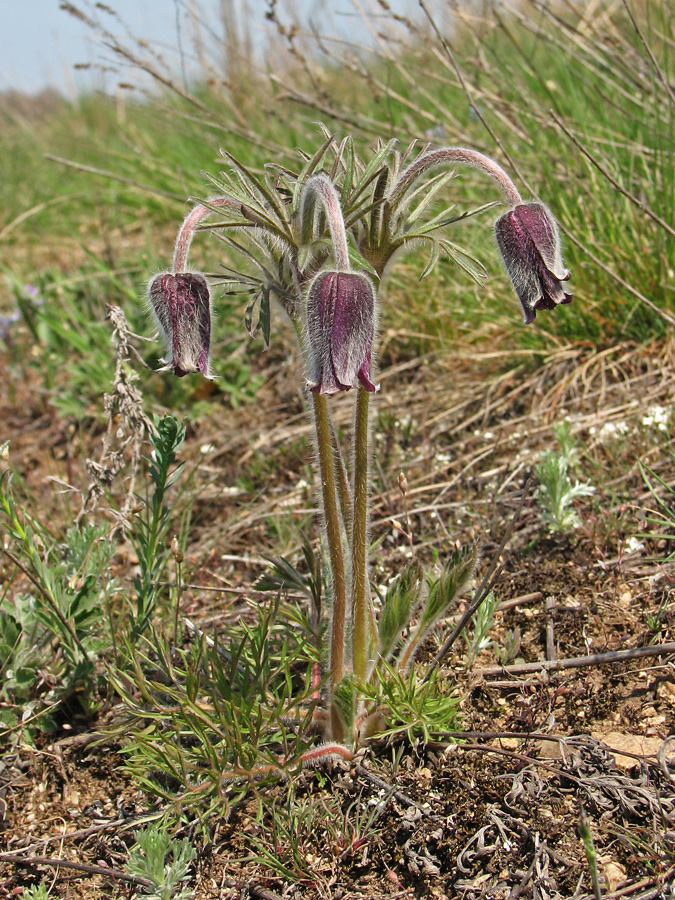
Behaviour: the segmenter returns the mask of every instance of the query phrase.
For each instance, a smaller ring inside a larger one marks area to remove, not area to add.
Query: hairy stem
[[[313,221],[316,200],[320,201],[326,216],[330,232],[332,246],[336,267],[338,271],[348,272],[350,268],[346,230],[339,196],[335,187],[328,177],[322,174],[310,177],[304,187],[299,204],[299,213],[300,233],[303,243],[309,243],[312,239],[311,228]]]
[[[497,185],[511,207],[522,203],[521,195],[512,180],[501,166],[494,160],[478,151],[460,147],[445,147],[422,153],[401,173],[387,200],[391,208],[395,208],[419,178],[429,174],[432,170],[447,164],[466,164],[479,169],[489,175]]]
[[[173,273],[185,273],[189,251],[194,232],[201,220],[213,212],[212,207],[241,211],[241,203],[229,197],[216,197],[208,200],[209,206],[198,204],[186,216],[179,230],[174,250],[173,267]]]
[[[348,475],[337,433],[332,417],[330,417],[330,428],[334,467],[339,503],[348,541],[352,540],[352,512],[351,493]]]
[[[326,397],[320,394],[312,394],[313,401],[322,496],[327,539],[332,578],[332,612],[330,658],[331,677],[330,682],[331,706],[331,717],[333,729],[333,739],[342,740],[342,727],[337,711],[332,708],[332,695],[336,685],[342,680],[344,665],[345,626],[347,604],[345,570],[341,538],[341,525],[337,497],[330,422]]]
[[[359,385],[355,403],[354,447],[354,475],[352,537],[352,652],[354,674],[360,679],[365,681],[369,674],[375,626],[368,574],[368,510],[369,488],[369,392]]]

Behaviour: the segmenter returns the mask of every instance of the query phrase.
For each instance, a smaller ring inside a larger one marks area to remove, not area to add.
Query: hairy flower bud
[[[554,309],[557,305],[571,302],[573,296],[565,292],[562,283],[570,278],[570,274],[563,264],[558,227],[550,211],[540,203],[518,204],[498,219],[495,225],[496,239],[509,275],[523,307],[526,325],[534,320],[538,309]]]
[[[157,276],[150,285],[149,294],[150,305],[156,319],[166,350],[165,362],[167,368],[173,368],[175,374],[181,377],[188,373],[198,372],[210,379],[210,356],[211,308],[208,286],[203,276],[190,273],[177,274],[165,274]]]
[[[332,394],[352,388],[357,380],[368,392],[377,390],[371,380],[370,371],[375,318],[375,290],[366,276],[357,273],[328,271],[317,275],[310,288],[307,303],[307,323],[309,370],[308,384],[315,393]]]

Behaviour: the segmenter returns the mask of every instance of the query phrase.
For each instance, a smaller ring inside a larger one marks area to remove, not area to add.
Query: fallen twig
[[[256,900],[282,900],[282,898],[277,894],[267,889],[257,885],[250,885],[248,888],[249,895]]]
[[[426,746],[431,750],[445,750],[452,746],[466,749],[470,745],[459,742],[470,738],[488,741],[502,739],[515,738],[524,741],[528,740],[553,742],[565,745],[576,735],[556,735],[538,732],[494,731],[490,732],[480,731],[446,731],[441,737],[458,738],[457,744],[449,744],[441,740],[428,742]],[[671,738],[667,738],[663,743],[656,757],[652,754],[646,754],[634,753],[624,749],[620,751],[621,755],[640,761],[647,759],[656,759],[664,770],[665,763],[665,748]],[[597,741],[611,753],[617,752],[601,740]]]
[[[70,868],[88,874],[105,876],[117,880],[122,880],[143,887],[152,887],[153,883],[148,879],[138,876],[130,875],[120,870],[102,866],[89,865],[62,859],[36,856],[20,856],[10,853],[0,853],[0,861],[25,867],[38,866],[48,866],[56,869],[61,868]]]
[[[537,591],[529,593],[523,594],[507,600],[500,602],[496,610],[498,612],[502,612],[512,608],[530,603],[542,599],[543,595],[542,591]]]
[[[419,804],[419,803],[402,792],[395,789],[392,790],[392,786],[384,780],[370,772],[359,763],[355,768],[356,774],[370,782],[381,789],[391,791],[394,798],[404,805],[410,807],[417,809],[424,817],[435,819],[437,817],[427,809]]]
[[[554,662],[556,657],[555,647],[554,624],[552,613],[554,605],[554,598],[550,594],[546,599],[546,633],[545,637],[546,645],[546,658],[547,662]]]
[[[121,831],[131,828],[136,828],[142,823],[154,821],[161,817],[159,813],[151,816],[140,816],[136,818],[122,818],[96,823],[77,831],[50,835],[38,839],[24,846],[8,852],[13,853],[23,852],[27,854],[34,853],[36,848],[42,845],[43,851],[48,843],[72,841],[79,841],[94,834],[117,827]]]
[[[619,662],[626,660],[656,656],[675,653],[675,641],[663,644],[647,646],[584,656],[548,661],[542,661],[504,666],[496,665],[475,670],[474,674],[483,676],[507,674],[524,674],[544,670],[549,672],[554,671]]]
[[[672,877],[675,872],[675,867],[671,867],[661,878],[655,877],[648,878],[633,882],[622,887],[613,892],[604,895],[604,900],[617,900],[621,898],[629,896],[645,888],[649,889],[632,900],[652,900],[663,895],[660,885],[668,884],[668,879]],[[583,894],[577,900],[592,900],[593,895],[589,894]]]

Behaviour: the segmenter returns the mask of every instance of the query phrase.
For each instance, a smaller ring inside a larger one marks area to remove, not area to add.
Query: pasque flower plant
[[[308,399],[314,423],[326,553],[329,565],[330,620],[325,658],[325,733],[335,744],[351,746],[378,724],[367,698],[374,679],[386,669],[407,673],[422,641],[472,576],[478,554],[474,545],[453,553],[437,579],[425,574],[415,561],[394,581],[377,616],[369,578],[370,402],[376,391],[377,328],[381,279],[397,254],[413,246],[427,245],[432,253],[422,275],[429,274],[441,255],[447,255],[475,275],[481,264],[447,238],[447,231],[467,214],[456,215],[451,208],[431,213],[458,166],[467,165],[494,181],[508,207],[494,227],[498,246],[529,323],[538,311],[572,300],[561,285],[570,277],[563,265],[557,226],[551,212],[539,202],[524,203],[510,177],[492,158],[463,147],[398,151],[394,141],[378,145],[367,162],[359,158],[349,137],[339,142],[327,132],[316,154],[305,157],[298,173],[273,164],[260,176],[226,153],[227,170],[212,180],[217,195],[194,206],[179,230],[172,269],[151,281],[149,301],[166,348],[165,363],[178,375],[197,371],[209,377],[211,306],[206,277],[188,270],[188,252],[195,230],[210,216],[209,228],[243,258],[242,270],[226,268],[223,278],[230,290],[249,295],[244,319],[250,332],[261,328],[265,342],[270,340],[272,299],[293,323],[304,362]],[[332,422],[329,405],[332,394],[355,390],[355,412],[351,454],[347,466]],[[494,204],[488,203],[468,214],[481,212]]]

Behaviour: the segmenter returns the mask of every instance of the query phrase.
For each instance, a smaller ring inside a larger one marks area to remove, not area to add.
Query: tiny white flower
[[[598,437],[601,442],[609,442],[620,438],[629,433],[629,427],[627,423],[623,421],[617,422],[608,422],[603,425],[599,432]]]
[[[668,425],[672,415],[672,408],[668,408],[656,405],[648,408],[642,420],[643,427],[651,427],[664,432],[668,430]]]
[[[200,453],[203,455],[213,452],[218,448],[213,444],[207,443],[200,446]]]
[[[627,553],[632,553],[644,550],[644,545],[635,535],[628,537],[624,544],[624,548]]]

